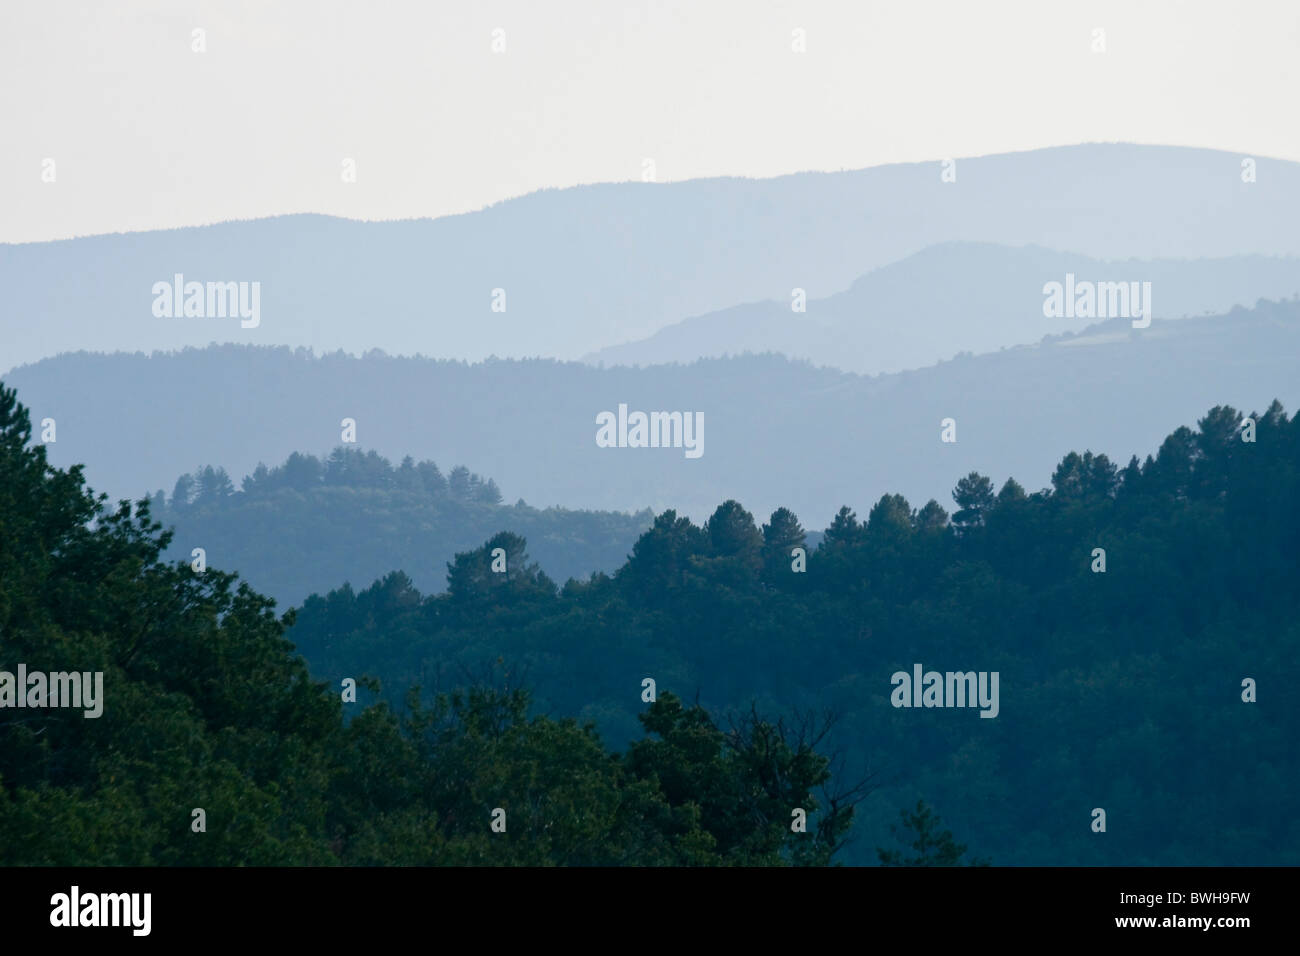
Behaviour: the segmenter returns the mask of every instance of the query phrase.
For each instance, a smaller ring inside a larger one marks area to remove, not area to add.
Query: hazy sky
[[[650,158],[658,182],[719,175],[759,176],[966,156],[1090,141],[1126,141],[1210,147],[1300,161],[1300,4],[1296,0],[936,2],[776,2],[765,0],[679,2],[447,0],[221,0],[217,2],[4,0],[0,4],[0,241],[27,241],[310,211],[360,218],[433,216],[470,210],[540,188],[641,178]],[[355,161],[356,182],[342,182],[344,159]],[[206,52],[194,52],[194,29],[205,30]],[[1104,30],[1105,53],[1092,52],[1097,28]],[[503,31],[505,52],[492,51],[497,29]],[[807,52],[793,51],[801,29]]]

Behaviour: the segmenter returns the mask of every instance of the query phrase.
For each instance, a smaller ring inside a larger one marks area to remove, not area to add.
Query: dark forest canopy
[[[831,708],[843,716],[832,739],[853,765],[882,771],[880,798],[865,803],[849,859],[863,863],[898,815],[924,794],[980,853],[1011,864],[1284,864],[1300,854],[1300,833],[1286,797],[1300,782],[1294,747],[1300,721],[1290,701],[1297,683],[1300,425],[1276,403],[1247,422],[1233,408],[1215,407],[1193,428],[1176,428],[1153,455],[1121,465],[1091,451],[1065,455],[1042,491],[972,473],[955,482],[951,514],[935,500],[916,508],[900,495],[885,495],[862,516],[842,507],[800,574],[791,553],[806,537],[796,516],[780,508],[762,526],[736,501],[724,502],[701,527],[669,510],[657,517],[616,573],[558,585],[529,562],[522,537],[505,531],[450,563],[445,594],[423,595],[399,572],[362,591],[343,588],[305,602],[290,636],[323,677],[363,672],[380,677],[393,694],[412,683],[436,685],[501,656],[527,675],[541,709],[593,719],[615,743],[637,736],[634,688],[646,676],[717,709],[755,700],[765,709]],[[920,663],[928,669],[1000,673],[1001,709],[996,719],[979,719],[972,711],[891,707],[891,674]],[[1103,835],[1090,829],[1093,809],[1105,809],[1112,823]],[[507,553],[507,573],[492,573],[491,554],[498,547]],[[1243,701],[1246,679],[1260,687],[1257,703]]]
[[[528,714],[528,694],[502,682],[408,701],[399,715],[385,705],[345,704],[335,684],[314,682],[284,635],[293,613],[276,618],[272,603],[226,573],[162,560],[169,534],[150,518],[149,502],[112,508],[86,490],[79,466],[64,472],[49,466],[14,392],[0,387],[0,670],[103,673],[102,715],[62,708],[0,706],[0,865],[556,864],[825,865],[839,848],[866,786],[837,790],[814,723],[773,724],[751,713],[724,724],[667,692],[640,709],[646,736],[620,754],[610,754],[590,726]],[[807,812],[806,832],[791,828],[794,810]]]
[[[873,851],[893,824],[938,829],[917,795],[932,801],[964,843],[1001,864],[1263,864],[1292,862],[1300,848],[1290,797],[1300,779],[1295,756],[1300,522],[1300,423],[1275,404],[1249,421],[1225,406],[1170,434],[1153,456],[1121,466],[1094,452],[1067,454],[1041,492],[971,473],[955,483],[952,509],[886,494],[861,517],[845,506],[796,572],[803,527],[783,508],[761,525],[736,501],[724,502],[702,526],[669,511],[658,515],[618,571],[559,584],[531,562],[523,535],[504,530],[449,561],[446,593],[423,596],[400,571],[359,592],[344,586],[278,619],[269,601],[225,573],[162,558],[168,539],[144,507],[110,509],[86,490],[79,471],[50,469],[12,392],[1,393],[0,413],[0,660],[105,673],[105,715],[0,709],[0,842],[5,862],[400,863],[440,862],[747,863],[804,862],[909,862],[918,844],[946,863],[961,845],[942,835],[898,839],[906,850]],[[891,674],[918,663],[936,669],[1000,673],[1001,712],[987,721],[971,710],[891,707]],[[372,675],[384,683],[356,705],[339,702],[339,680]],[[829,713],[839,722],[765,721],[756,715]],[[808,840],[788,830],[792,807],[809,808]],[[495,806],[510,814],[508,835],[487,828]],[[208,833],[190,832],[194,807],[207,809]],[[1093,809],[1106,809],[1108,832],[1092,832]],[[659,687],[655,705],[641,700],[646,677]],[[406,699],[417,683],[433,695]]]

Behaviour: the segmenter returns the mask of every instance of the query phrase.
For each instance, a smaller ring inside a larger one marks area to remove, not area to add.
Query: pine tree
[[[768,522],[762,526],[762,557],[765,579],[771,582],[788,580],[792,559],[792,550],[797,547],[806,547],[806,533],[793,512],[783,507],[773,512]]]
[[[890,825],[891,834],[911,851],[911,855],[905,855],[903,851],[878,848],[877,852],[882,866],[933,867],[944,866],[988,866],[987,861],[973,860],[963,863],[961,859],[967,849],[965,845],[956,843],[950,830],[939,830],[940,819],[923,801],[919,800],[912,811],[899,811],[903,826]]]
[[[969,475],[959,480],[952,493],[953,498],[959,509],[952,517],[952,523],[958,530],[963,532],[982,526],[995,501],[993,486],[990,479],[972,471]]]

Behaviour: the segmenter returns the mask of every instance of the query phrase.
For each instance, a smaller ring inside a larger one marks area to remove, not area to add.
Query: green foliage
[[[432,686],[502,656],[527,674],[539,709],[597,721],[603,735],[620,746],[641,733],[625,702],[645,675],[664,688],[692,693],[713,714],[757,704],[768,714],[830,707],[842,718],[824,742],[855,768],[879,768],[877,797],[863,807],[843,860],[864,864],[897,813],[923,793],[973,846],[1005,865],[1280,865],[1300,855],[1300,835],[1286,797],[1300,782],[1300,759],[1289,742],[1300,736],[1300,712],[1282,703],[1299,682],[1300,424],[1275,403],[1257,420],[1255,443],[1241,441],[1242,413],[1220,406],[1194,429],[1178,428],[1153,457],[1118,470],[1104,454],[1067,454],[1042,492],[972,473],[957,483],[953,520],[936,501],[914,510],[900,495],[884,495],[861,523],[850,507],[841,508],[802,574],[793,573],[788,550],[805,537],[795,515],[781,508],[760,528],[737,502],[724,502],[702,529],[671,510],[656,517],[616,574],[571,582],[557,592],[523,560],[521,574],[469,593],[423,594],[396,577],[359,592],[343,589],[307,600],[290,635],[322,676],[372,670],[395,695],[416,684]],[[927,669],[999,671],[1002,712],[989,721],[970,710],[892,708],[890,675],[921,661]],[[1089,812],[1098,805],[1126,824],[1103,836],[1091,833]],[[1240,681],[1249,676],[1268,688],[1269,702],[1242,703]],[[1092,551],[1107,550],[1107,573],[1092,573]]]
[[[939,817],[922,801],[918,801],[914,809],[901,811],[902,830],[896,825],[891,825],[890,832],[911,851],[911,856],[905,855],[902,851],[878,848],[877,852],[882,866],[898,866],[921,867],[969,865],[974,866],[988,866],[986,861],[975,860],[962,864],[961,857],[966,853],[966,846],[955,842],[950,831],[939,829],[940,823]]]
[[[284,634],[294,615],[275,616],[272,602],[223,572],[163,560],[170,535],[151,519],[148,500],[112,509],[85,489],[79,468],[64,472],[48,466],[43,446],[30,446],[30,422],[13,391],[0,387],[0,670],[103,671],[103,716],[88,719],[80,709],[0,708],[0,865],[754,865],[827,864],[840,846],[860,793],[834,794],[824,813],[812,791],[830,783],[829,759],[815,752],[816,741],[752,715],[724,733],[704,710],[666,693],[639,714],[648,736],[623,754],[610,754],[590,723],[530,715],[529,695],[505,677],[426,699],[412,687],[401,713],[384,703],[344,706],[334,684],[314,683]],[[508,553],[510,573],[485,572],[479,552],[456,556],[446,610],[450,626],[471,627],[490,604],[488,627],[549,613],[558,601],[554,585],[524,558],[523,540],[504,532],[487,543]],[[406,579],[395,575],[362,598],[372,621],[422,609]],[[809,833],[792,832],[787,821],[795,805],[809,812]],[[224,488],[216,472],[194,482],[200,488]],[[495,808],[505,810],[505,832],[489,828]],[[204,833],[191,829],[196,807],[206,813]],[[349,611],[349,591],[333,604],[338,613]]]
[[[995,502],[992,481],[987,477],[972,471],[968,476],[960,479],[953,491],[952,496],[959,509],[953,516],[952,521],[955,528],[963,530],[981,526]]]
[[[805,538],[796,516],[781,509],[760,529],[740,504],[726,501],[702,528],[669,510],[653,520],[616,573],[556,585],[531,559],[519,530],[487,532],[482,546],[449,555],[447,592],[423,595],[405,573],[392,572],[360,592],[345,585],[277,618],[272,602],[224,572],[166,560],[171,537],[153,520],[150,501],[112,508],[86,491],[80,469],[51,469],[13,392],[0,389],[0,667],[105,672],[106,712],[0,709],[0,864],[817,864],[860,861],[902,807],[909,851],[881,851],[885,864],[959,863],[965,852],[915,798],[924,792],[967,839],[1005,864],[1286,864],[1300,852],[1289,796],[1300,783],[1300,718],[1285,696],[1299,683],[1300,424],[1275,403],[1256,419],[1256,442],[1241,442],[1241,413],[1223,406],[1170,435],[1156,455],[1118,470],[1103,454],[1067,454],[1042,492],[972,474],[958,483],[953,521],[935,501],[916,511],[898,494],[881,497],[863,523],[845,506],[799,575],[790,570],[789,549]],[[301,456],[251,479],[283,504],[302,492],[353,496],[392,485],[429,498],[471,495],[467,471],[445,481],[434,465],[341,455],[339,465]],[[929,668],[999,671],[1003,706],[994,721],[968,710],[891,708],[889,675],[919,660]],[[218,525],[228,503],[269,500],[231,494],[218,469],[200,469],[177,498]],[[338,679],[378,675],[388,696],[367,707],[340,703]],[[867,784],[845,785],[844,765],[877,767],[875,800],[859,806]],[[803,713],[834,710],[839,722],[762,720],[760,713]],[[649,674],[661,688],[657,703],[639,704],[639,681]],[[1106,807],[1112,831],[1096,835],[1088,827],[1092,807]],[[1241,678],[1259,680],[1259,703],[1240,701]],[[299,523],[324,536],[332,526],[307,510]],[[191,808],[207,810],[208,832],[190,832]],[[795,808],[808,811],[808,833],[789,830]],[[1107,550],[1106,574],[1090,571],[1093,548]],[[494,807],[507,811],[506,833],[487,827]],[[507,572],[491,569],[496,547],[507,552]],[[689,708],[671,691],[697,693]]]

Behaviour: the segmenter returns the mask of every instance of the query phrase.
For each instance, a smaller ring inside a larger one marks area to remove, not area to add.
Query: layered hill
[[[597,368],[577,362],[495,360],[476,364],[378,355],[314,357],[305,351],[228,346],[161,354],[68,354],[13,371],[4,380],[22,390],[36,423],[53,418],[58,434],[48,453],[57,464],[86,463],[90,484],[117,497],[153,493],[204,461],[225,466],[232,475],[251,474],[259,462],[281,462],[296,450],[328,449],[340,443],[343,419],[354,419],[358,444],[397,462],[406,456],[460,463],[497,481],[506,500],[523,499],[539,507],[632,511],[675,508],[700,520],[725,498],[736,497],[761,514],[785,504],[817,527],[841,504],[857,505],[893,490],[917,499],[947,500],[952,475],[977,470],[997,476],[1042,474],[1071,446],[1108,449],[1116,457],[1144,451],[1162,439],[1166,423],[1218,402],[1258,411],[1274,398],[1300,406],[1300,302],[1287,300],[1216,316],[1154,322],[1145,330],[1118,319],[1075,334],[895,375],[858,376],[770,355],[706,360],[685,366]],[[692,459],[685,448],[600,447],[597,417],[663,410],[703,416],[701,455]],[[955,442],[943,442],[943,420],[953,419]]]
[[[175,532],[167,558],[190,561],[193,548],[203,547],[206,561],[236,569],[254,588],[287,606],[300,604],[309,594],[345,581],[362,588],[391,571],[402,570],[423,589],[437,589],[458,552],[471,550],[496,533],[507,530],[526,536],[539,567],[558,583],[616,569],[624,561],[639,534],[650,525],[653,515],[532,508],[523,501],[503,505],[496,483],[456,466],[444,474],[433,461],[416,462],[408,457],[396,466],[375,453],[341,445],[326,459],[295,453],[276,468],[259,467],[236,488],[223,468],[208,466],[178,480],[170,496],[160,491],[153,500],[154,516]]]
[[[1256,181],[1242,182],[1240,155],[1209,150],[1118,144],[1093,144],[958,160],[956,182],[944,182],[939,162],[883,166],[856,171],[799,174],[764,180],[714,179],[683,182],[594,185],[535,193],[473,213],[430,220],[368,223],[308,215],[0,247],[0,371],[69,350],[154,351],[225,342],[427,355],[472,360],[495,356],[572,358],[651,335],[667,325],[746,302],[788,299],[796,286],[817,300],[844,290],[865,273],[936,244],[962,240],[1014,245],[1030,243],[1103,259],[1210,258],[1245,255],[1300,255],[1300,164],[1257,157]],[[257,321],[207,314],[207,283],[243,283],[249,302],[257,282]],[[155,286],[177,282],[204,286],[204,316],[185,316],[182,302],[156,311]]]
[[[799,312],[793,298],[740,305],[675,323],[642,340],[607,348],[585,357],[590,363],[648,365],[751,353],[774,352],[849,371],[872,375],[926,367],[965,352],[978,354],[1010,346],[1037,343],[1044,335],[1078,331],[1094,321],[1088,317],[1044,315],[1044,286],[1050,283],[1124,283],[1138,294],[1128,301],[1129,315],[1141,322],[1147,316],[1165,319],[1223,312],[1264,298],[1281,299],[1300,293],[1300,258],[1247,256],[1220,259],[1108,261],[1031,246],[1011,247],[980,243],[941,244],[868,273],[843,292],[803,302]]]

